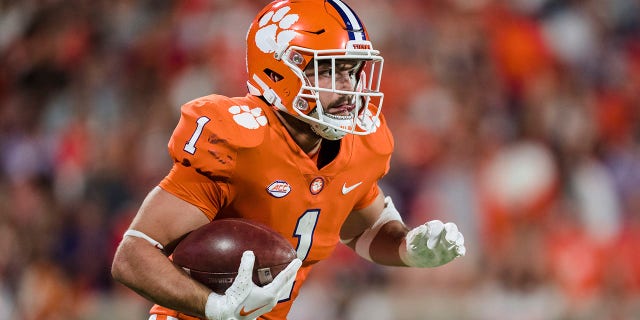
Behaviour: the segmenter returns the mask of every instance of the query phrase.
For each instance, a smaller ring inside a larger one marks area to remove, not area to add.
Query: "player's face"
[[[355,107],[352,102],[352,96],[348,95],[322,91],[319,94],[321,104],[324,108],[324,112],[336,115],[348,115]],[[359,68],[359,64],[355,62],[347,61],[345,62],[336,62],[335,67],[335,89],[349,91],[353,91],[357,81],[357,72]],[[327,62],[319,63],[318,70],[318,84],[315,83],[315,78],[313,64],[305,72],[311,83],[321,88],[332,88],[332,80],[333,72],[331,64],[328,60]]]

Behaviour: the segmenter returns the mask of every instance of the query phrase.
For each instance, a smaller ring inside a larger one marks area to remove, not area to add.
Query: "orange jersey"
[[[175,163],[171,171],[160,184],[161,188],[200,208],[209,219],[239,217],[254,220],[267,225],[289,239],[303,263],[289,297],[279,302],[272,311],[262,316],[261,319],[285,319],[290,307],[313,264],[330,256],[338,242],[341,226],[351,211],[368,206],[378,195],[377,181],[387,173],[393,146],[392,136],[382,116],[376,132],[365,136],[349,135],[338,141],[324,141],[322,148],[334,149],[337,153],[331,162],[318,169],[316,161],[308,156],[295,142],[270,107],[259,98],[250,95],[234,98],[212,95],[191,101],[183,106],[181,118],[168,144],[169,151]],[[151,313],[186,318],[162,307],[154,306]],[[322,161],[325,150],[321,150],[318,161]]]

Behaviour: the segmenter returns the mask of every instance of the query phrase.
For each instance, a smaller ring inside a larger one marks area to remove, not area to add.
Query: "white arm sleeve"
[[[381,228],[388,222],[396,220],[402,222],[401,216],[394,205],[391,198],[388,195],[385,199],[385,207],[382,211],[377,221],[369,228],[364,231],[357,240],[355,248],[356,253],[367,260],[372,261],[369,251],[372,242]],[[354,239],[341,239],[341,243],[348,243]]]

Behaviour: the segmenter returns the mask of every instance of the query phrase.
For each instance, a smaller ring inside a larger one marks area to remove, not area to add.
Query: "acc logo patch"
[[[291,186],[285,181],[280,180],[276,180],[267,187],[267,192],[271,195],[276,198],[281,198],[285,196],[290,193],[291,189]]]

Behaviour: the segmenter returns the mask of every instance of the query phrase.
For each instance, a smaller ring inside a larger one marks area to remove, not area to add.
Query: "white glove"
[[[450,222],[445,224],[438,220],[432,220],[409,231],[406,236],[400,247],[400,257],[405,264],[412,267],[436,267],[447,263],[459,256],[464,256],[466,252],[463,235],[459,232],[456,224]]]
[[[254,319],[272,310],[285,288],[290,288],[292,283],[295,279],[296,274],[302,263],[300,259],[295,259],[268,284],[262,287],[257,286],[252,280],[252,272],[255,259],[255,254],[251,251],[245,251],[242,256],[239,268],[238,273],[232,285],[225,291],[225,295],[220,295],[212,292],[209,296],[205,308],[205,313],[208,320],[236,320]]]

